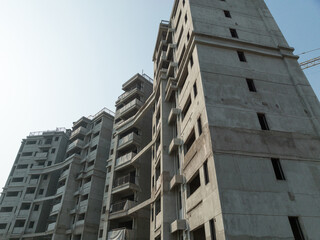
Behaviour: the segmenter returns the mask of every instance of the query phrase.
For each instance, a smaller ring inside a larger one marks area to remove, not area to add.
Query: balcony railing
[[[116,111],[116,115],[119,116],[123,114],[123,113],[129,109],[134,106],[139,107],[140,107],[144,104],[140,101],[141,100],[135,99],[133,100],[120,109]]]
[[[77,147],[82,148],[84,146],[84,142],[82,140],[78,139],[76,140],[70,144],[69,145],[67,151],[69,151],[74,148]]]
[[[46,159],[48,155],[48,153],[46,152],[39,152],[41,153],[36,153],[35,158],[35,160]]]
[[[116,166],[118,166],[128,162],[132,160],[131,159],[137,154],[133,152],[131,152],[127,154],[118,158],[117,160],[116,158]]]
[[[133,230],[123,228],[121,229],[115,229],[108,232],[108,235],[107,240],[133,240],[135,236],[134,235],[135,231]]]
[[[115,179],[113,187],[116,188],[116,187],[124,185],[128,183],[133,183],[134,185],[135,181],[135,176],[130,174],[127,175],[116,179]]]
[[[111,209],[110,211],[111,213],[115,213],[121,211],[125,211],[131,208],[135,205],[135,202],[130,200],[124,200],[119,202],[118,202],[111,205]]]
[[[129,134],[119,140],[118,147],[119,147],[129,142],[130,141],[134,140],[135,139],[139,139],[139,136],[135,133],[133,132]]]
[[[89,130],[81,126],[80,127],[73,131],[70,137],[71,139],[77,135],[80,134],[85,135],[88,131]]]
[[[49,224],[47,228],[47,231],[51,231],[55,229],[56,223],[57,222],[52,222],[54,223]]]

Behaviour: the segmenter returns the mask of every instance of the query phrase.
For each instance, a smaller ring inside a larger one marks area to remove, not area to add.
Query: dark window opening
[[[32,145],[36,144],[36,143],[35,139],[34,141],[28,141],[27,140],[26,145]]]
[[[54,154],[56,150],[54,147],[52,150],[51,148],[51,153]]]
[[[199,136],[202,134],[202,128],[201,117],[199,117],[197,121],[198,130]]]
[[[34,211],[38,211],[39,210],[39,206],[41,205],[36,204],[34,207]]]
[[[14,227],[24,227],[25,223],[25,220],[16,220]]]
[[[39,195],[42,195],[44,193],[44,189],[40,189],[39,191]]]
[[[237,33],[236,29],[230,29],[231,36],[234,38],[239,38]]]
[[[249,89],[249,91],[254,92],[256,92],[256,89],[253,79],[246,79],[247,84]]]
[[[266,119],[265,114],[261,113],[257,113],[257,114],[262,131],[263,130],[269,130],[269,127]]]
[[[194,128],[192,131],[185,142],[184,145],[185,154],[187,153],[193,144],[195,140],[195,135]]]
[[[86,219],[85,218],[85,213],[81,213],[83,214],[79,214],[78,219],[78,221]]]
[[[29,210],[31,205],[30,203],[22,203],[20,210]]]
[[[24,169],[28,168],[28,164],[21,164],[17,166],[17,169]]]
[[[11,192],[7,192],[6,196],[9,197],[17,197],[19,193],[18,191],[13,191]]]
[[[185,17],[185,23],[186,23],[188,19],[187,14],[186,12]]]
[[[216,233],[214,219],[211,219],[209,223],[210,223],[210,230],[211,240],[216,240]]]
[[[201,185],[200,180],[199,172],[197,172],[194,177],[193,177],[191,181],[189,181],[188,186],[188,197],[190,197],[200,186]]]
[[[204,170],[204,174],[205,184],[208,184],[209,182],[209,177],[208,168],[207,159],[204,163],[203,168]]]
[[[275,175],[277,180],[285,180],[285,178],[281,164],[279,159],[277,158],[271,158],[272,163]]]
[[[13,207],[1,207],[0,212],[12,212],[13,211]]]
[[[290,224],[294,237],[295,240],[303,240],[305,239],[300,225],[298,217],[288,217]]]
[[[189,96],[183,108],[182,112],[182,116],[183,120],[184,118],[185,117],[187,113],[190,108],[191,104],[191,97]]]
[[[24,177],[23,179],[23,177],[18,177],[20,178],[14,178],[13,177],[12,182],[23,182]]]
[[[198,96],[197,95],[197,86],[196,81],[193,86],[194,97]]]
[[[156,200],[155,205],[155,215],[158,215],[161,211],[161,199],[159,198],[160,199]]]
[[[29,228],[33,228],[34,226],[34,221],[31,221],[29,224]]]
[[[58,141],[59,139],[59,137],[55,137],[55,141]]]
[[[240,61],[243,62],[247,62],[246,59],[244,52],[240,51],[237,51],[238,56]]]
[[[32,156],[33,154],[33,152],[23,152],[21,156]]]
[[[103,230],[102,228],[99,232],[99,238],[102,238],[103,236]]]
[[[35,189],[37,188],[31,187],[30,187],[26,189],[26,194],[34,194],[35,193]]]
[[[230,18],[231,18],[231,14],[230,11],[224,10],[224,13],[225,17]]]
[[[1,222],[0,227],[0,229],[6,229],[7,224],[2,224]]]
[[[203,224],[201,227],[197,229],[192,231],[193,239],[198,240],[206,240],[205,230]]]
[[[194,63],[193,56],[191,54],[190,61],[190,63],[191,69]]]

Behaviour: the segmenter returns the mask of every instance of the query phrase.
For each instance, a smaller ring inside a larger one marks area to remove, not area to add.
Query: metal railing
[[[115,115],[115,113],[109,109],[105,107],[106,108],[104,108],[94,115],[91,115],[87,117],[88,119],[92,120],[99,115],[104,112],[105,112],[113,116]]]
[[[43,133],[48,133],[53,132],[51,133],[56,132],[62,132],[66,133],[67,129],[66,131],[66,128],[57,128],[54,130],[38,131],[34,132],[30,132],[29,136],[39,136],[45,134]]]
[[[142,76],[147,80],[152,83],[153,83],[153,79],[149,76],[147,74],[143,73]]]
[[[128,183],[133,183],[134,185],[135,181],[135,176],[130,174],[127,175],[116,179],[115,180],[113,186],[114,188],[119,186],[124,185]]]
[[[125,206],[127,202],[127,200],[123,200],[123,201],[116,203],[112,204],[111,207],[111,211],[110,211],[111,213],[118,212],[124,210]]]
[[[136,154],[137,153],[131,152],[129,153],[127,153],[127,154],[120,157],[116,159],[116,166],[118,166],[130,161]]]

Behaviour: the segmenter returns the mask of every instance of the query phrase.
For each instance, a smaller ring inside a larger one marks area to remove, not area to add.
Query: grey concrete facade
[[[318,100],[297,61],[298,57],[293,54],[293,48],[289,47],[263,0],[186,0],[180,1],[176,0],[174,6],[170,22],[161,22],[154,55],[155,77],[154,83],[155,107],[153,126],[159,126],[159,130],[152,133],[158,135],[152,162],[152,194],[150,239],[216,239],[221,240],[318,239],[320,235],[319,225],[320,221],[320,212],[317,204],[320,199],[320,191],[318,181],[320,176],[319,153],[320,140],[319,135],[320,106]]]
[[[47,226],[46,223],[49,216],[51,204],[53,200],[51,196],[55,193],[59,175],[59,171],[50,171],[55,165],[59,165],[64,159],[70,133],[71,132],[64,129],[57,129],[57,130],[41,132],[32,132],[27,138],[22,140],[22,143],[13,166],[9,177],[1,195],[0,204],[0,239],[23,239],[27,235],[45,231]]]
[[[110,150],[110,156],[107,167],[108,172],[105,190],[104,204],[101,216],[99,239],[138,239],[145,240],[149,239],[149,217],[150,187],[151,129],[151,105],[150,100],[154,100],[151,95],[152,91],[152,80],[146,75],[137,74],[123,84],[124,93],[120,96],[116,102],[116,108],[115,121]]]
[[[72,131],[68,130],[64,132],[47,132],[33,133],[23,141],[16,160],[1,197],[0,214],[0,240],[7,240],[12,239],[19,240],[38,240],[42,239],[63,240],[97,240],[100,221],[100,214],[102,205],[106,175],[106,162],[108,157],[114,118],[114,113],[107,109],[103,109],[93,116],[83,117],[74,123]]]

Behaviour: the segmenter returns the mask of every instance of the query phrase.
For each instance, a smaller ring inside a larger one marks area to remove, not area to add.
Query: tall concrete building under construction
[[[53,132],[51,136],[62,135],[54,151],[66,151],[66,156],[55,160],[52,167],[45,165],[49,171],[28,170],[25,180],[20,174],[30,168],[17,160],[0,200],[0,236],[8,239],[102,240],[319,240],[320,234],[320,104],[299,65],[293,48],[289,46],[263,0],[175,0],[169,21],[161,21],[153,55],[154,69],[154,81],[145,75],[137,74],[122,85],[124,92],[117,100],[113,128],[111,124],[114,118],[106,113],[100,113],[91,119],[83,118],[75,123],[67,146],[70,133]],[[23,143],[17,159],[29,156],[31,150]],[[38,145],[46,140],[47,135],[28,139]],[[56,184],[56,191],[50,190],[49,182],[43,183],[44,177]],[[41,215],[34,212],[42,208]],[[34,181],[40,178],[40,185]],[[31,200],[27,194],[33,194]],[[40,219],[47,219],[46,224]],[[37,195],[46,194],[44,198]]]

